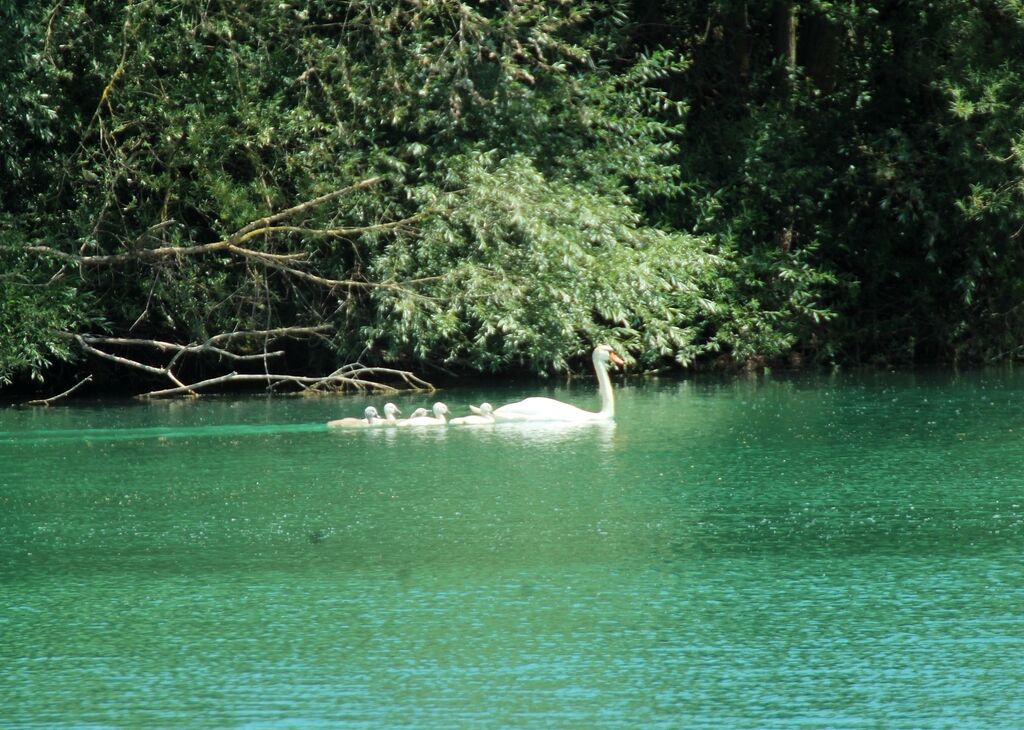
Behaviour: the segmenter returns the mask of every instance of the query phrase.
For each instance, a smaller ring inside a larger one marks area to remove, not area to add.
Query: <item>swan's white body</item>
[[[491,425],[495,423],[493,412],[493,406],[488,403],[484,403],[479,407],[469,406],[474,415],[455,418],[450,421],[450,425]]]
[[[623,366],[624,362],[609,345],[601,345],[595,348],[592,358],[601,400],[601,409],[596,412],[588,411],[554,399],[543,397],[532,397],[500,407],[492,413],[496,422],[516,422],[531,421],[576,423],[613,420],[614,416],[614,396],[610,379],[607,370],[609,363]]]
[[[362,428],[381,425],[382,423],[378,412],[375,407],[369,406],[364,411],[364,418],[360,419],[351,417],[333,420],[328,422],[327,426],[330,428]]]
[[[447,407],[444,403],[438,402],[433,405],[433,415],[415,416],[409,418],[398,423],[400,427],[439,426],[446,425],[447,422],[445,417],[448,413]]]

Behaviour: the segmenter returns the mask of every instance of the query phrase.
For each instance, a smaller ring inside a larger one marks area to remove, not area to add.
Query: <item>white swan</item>
[[[446,425],[447,422],[445,417],[449,412],[447,407],[444,403],[438,402],[433,405],[433,415],[415,416],[398,423],[399,427],[431,426]]]
[[[330,428],[358,428],[381,425],[381,420],[378,412],[375,407],[369,406],[364,411],[364,418],[362,419],[352,417],[333,420],[328,422],[327,426]]]
[[[393,426],[397,425],[398,420],[396,418],[397,415],[401,415],[401,412],[397,406],[393,403],[390,402],[385,404],[383,409],[384,413],[384,423],[381,425]]]
[[[480,407],[469,406],[474,415],[455,418],[450,421],[450,425],[491,425],[495,423],[493,412],[493,406],[489,403],[482,403]]]
[[[614,416],[614,397],[611,383],[607,370],[609,363],[621,366],[625,364],[621,357],[608,345],[600,345],[593,350],[592,359],[598,382],[599,393],[601,400],[601,409],[597,412],[587,411],[566,403],[546,397],[532,397],[500,407],[494,411],[493,415],[496,421],[534,421],[575,423],[612,420]]]

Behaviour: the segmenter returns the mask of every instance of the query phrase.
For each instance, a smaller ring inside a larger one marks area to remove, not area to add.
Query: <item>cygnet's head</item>
[[[376,408],[372,406],[368,406],[364,411],[364,416],[366,420],[371,422],[376,419],[379,418],[379,414]]]
[[[430,415],[430,411],[423,407],[419,407],[411,414],[410,418],[416,418],[428,416]]]
[[[384,414],[385,418],[390,419],[394,418],[397,415],[401,415],[401,412],[397,406],[393,403],[385,403],[384,410]]]
[[[479,406],[470,405],[469,407],[471,412],[476,415],[486,417],[491,417],[493,414],[493,406],[489,403],[484,402]]]
[[[436,402],[433,406],[433,413],[435,417],[441,417],[449,413],[447,406],[441,402]]]

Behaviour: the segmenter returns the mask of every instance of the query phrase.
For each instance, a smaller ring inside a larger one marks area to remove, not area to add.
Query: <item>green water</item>
[[[516,426],[418,431],[327,431],[322,424],[380,400],[259,399],[18,409],[0,411],[0,727],[202,727],[1024,728],[1024,373],[1002,373],[836,376],[620,384],[617,424],[557,430]],[[499,405],[527,390],[451,390],[441,395],[456,414],[485,399]],[[597,407],[591,388],[548,389],[582,406]],[[429,399],[401,398],[406,413]]]

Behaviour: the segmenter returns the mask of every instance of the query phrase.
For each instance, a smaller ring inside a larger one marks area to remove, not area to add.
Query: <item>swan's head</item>
[[[401,415],[401,412],[397,406],[393,403],[385,403],[384,410],[384,415],[386,419],[393,419],[397,415]]]
[[[439,418],[443,417],[449,413],[447,406],[443,402],[438,402],[433,405],[433,413],[434,417]]]
[[[600,365],[606,367],[609,362],[620,367],[625,365],[625,361],[617,354],[611,346],[603,344],[596,347],[593,353],[593,359],[596,365]]]
[[[364,411],[364,416],[367,421],[370,422],[380,417],[378,412],[376,408],[372,406],[368,406]]]

